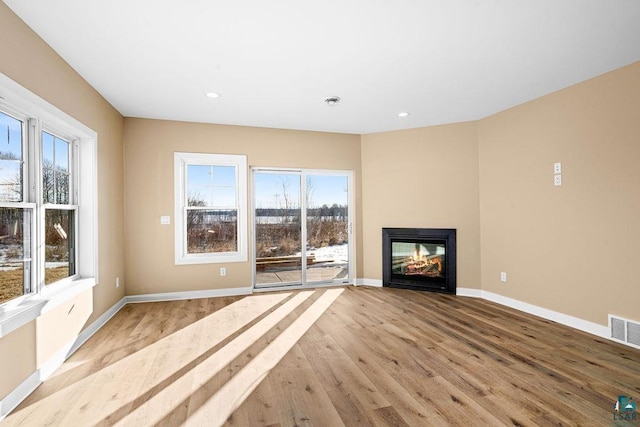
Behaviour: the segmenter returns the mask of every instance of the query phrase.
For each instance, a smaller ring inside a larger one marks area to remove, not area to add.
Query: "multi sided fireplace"
[[[382,234],[383,242],[383,286],[456,294],[456,229],[383,228]]]

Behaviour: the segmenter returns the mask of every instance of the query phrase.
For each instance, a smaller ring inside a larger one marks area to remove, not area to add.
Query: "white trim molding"
[[[242,155],[174,152],[174,183],[175,265],[236,262],[243,262],[248,260],[247,225],[248,218],[247,193],[247,155]],[[187,242],[188,211],[194,209],[204,212],[209,211],[236,211],[236,250],[227,252],[189,253]],[[234,200],[226,200],[222,197],[218,201],[202,200],[203,205],[196,207],[189,205],[189,181],[189,166],[222,167],[232,168],[235,172],[234,185]],[[221,205],[213,205],[217,202]]]
[[[126,304],[126,297],[119,301],[79,334],[76,338],[66,344],[55,354],[33,373],[24,381],[4,397],[0,402],[0,422],[11,412],[39,386],[43,382],[52,374],[83,344],[101,328],[112,317]]]
[[[31,374],[28,378],[5,396],[0,402],[0,422],[12,411],[42,383],[41,374],[40,369]]]
[[[457,288],[456,291],[456,295],[459,296],[469,297],[480,298],[482,297],[482,292],[480,289],[470,288]]]
[[[104,313],[90,325],[82,331],[78,335],[66,356],[65,360],[78,350],[81,346],[99,330],[116,314],[126,305],[127,301],[126,302],[127,297],[124,297],[120,300]]]
[[[0,422],[25,399],[44,381],[54,372],[74,353],[126,305],[130,303],[135,303],[165,301],[204,298],[230,296],[240,296],[252,294],[253,287],[244,287],[240,288],[232,288],[197,291],[162,293],[129,296],[125,296],[80,333],[77,337],[65,345],[52,357],[0,401]],[[41,306],[37,309],[41,312]]]
[[[0,308],[0,338],[5,336],[32,321],[47,312],[91,288],[96,285],[95,279],[92,278],[63,282],[51,285],[38,294],[29,295],[15,301],[10,302]]]
[[[217,289],[193,291],[147,294],[135,295],[126,297],[127,303],[140,303],[149,302],[172,301],[189,299],[210,298],[214,297],[237,296],[250,295],[253,291],[253,287],[248,287]]]
[[[374,279],[361,278],[359,279],[355,279],[354,286],[362,286],[379,287],[383,287],[383,284],[382,280]]]
[[[595,323],[548,309],[524,302],[508,297],[482,290],[467,288],[458,288],[457,296],[474,297],[480,298],[530,314],[565,325],[584,332],[606,339],[611,340],[608,326]]]

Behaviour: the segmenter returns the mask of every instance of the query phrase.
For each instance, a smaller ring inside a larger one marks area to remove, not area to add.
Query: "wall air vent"
[[[627,319],[613,315],[609,315],[609,326],[611,337],[614,340],[633,347],[640,349],[640,322]]]

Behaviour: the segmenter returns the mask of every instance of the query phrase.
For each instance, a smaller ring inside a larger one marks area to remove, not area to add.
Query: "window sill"
[[[83,278],[47,287],[38,294],[27,296],[13,304],[9,303],[7,306],[0,308],[0,338],[5,336],[34,320],[45,313],[50,311],[67,301],[96,285],[96,278]]]

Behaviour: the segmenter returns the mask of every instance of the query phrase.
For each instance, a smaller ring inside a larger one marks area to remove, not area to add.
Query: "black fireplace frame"
[[[383,286],[390,287],[456,294],[456,229],[428,228],[382,228],[382,237]],[[391,245],[393,241],[401,241],[435,243],[445,242],[445,278],[431,280],[427,278],[413,279],[408,276],[392,274],[391,251]]]

